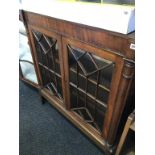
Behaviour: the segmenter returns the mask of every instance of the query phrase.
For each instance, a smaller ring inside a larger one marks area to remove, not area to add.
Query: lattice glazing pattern
[[[100,132],[102,131],[102,127],[104,119],[105,111],[106,111],[108,98],[110,91],[110,87],[115,64],[112,62],[108,60],[99,57],[89,52],[79,49],[72,47],[68,44],[69,62],[69,74],[70,82],[69,80],[70,89],[70,93],[71,109],[74,111],[83,118],[86,122],[90,124],[96,129]]]
[[[37,31],[34,31],[33,29],[32,33],[33,33],[36,49],[38,61],[40,71],[42,79],[43,85],[43,87],[48,89],[52,95],[54,95],[60,99],[64,98],[63,97],[62,90],[61,76],[60,69],[60,65],[58,53],[58,47],[57,40],[51,37],[49,37]]]

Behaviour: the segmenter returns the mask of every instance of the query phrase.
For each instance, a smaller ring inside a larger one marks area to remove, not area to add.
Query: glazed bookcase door
[[[61,52],[61,48],[60,37],[54,33],[48,31],[43,29],[32,26],[29,26],[31,39],[32,39],[32,44],[35,57],[37,63],[37,67],[38,69],[41,88],[42,89],[47,92],[52,96],[54,97],[63,103],[64,99],[63,88],[64,88],[63,84],[63,76]]]
[[[118,69],[118,65],[122,65],[121,58],[116,55],[112,53],[87,45],[78,41],[63,38],[63,47],[65,59],[64,60],[66,75],[65,74],[66,79],[67,89],[68,103],[67,107],[77,116],[81,118],[81,121],[84,121],[87,126],[91,127],[94,131],[100,135],[104,136],[103,134],[104,128],[105,118],[108,117],[107,110],[110,106],[110,98],[114,97],[115,93],[114,87],[115,83],[117,88],[117,79],[121,76],[116,76],[120,74],[120,69]]]

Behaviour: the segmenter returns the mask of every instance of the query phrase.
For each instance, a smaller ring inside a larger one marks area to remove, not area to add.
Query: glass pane
[[[45,35],[37,31],[32,30],[36,48],[36,53],[37,55],[40,72],[42,79],[43,83],[43,87],[48,89],[51,93],[53,95],[54,95],[60,99],[62,99],[63,96],[62,91],[61,77],[60,68],[58,49],[59,49],[58,46],[57,40],[51,37]]]
[[[99,57],[91,53],[91,52],[76,48],[69,45],[68,44],[68,49],[69,63],[68,61],[69,67],[69,71],[70,93],[71,109],[74,111],[84,119],[86,123],[90,123],[89,124],[100,132],[102,131],[102,127],[104,120],[104,116],[107,106],[108,99],[110,91],[110,87],[115,64],[112,62],[108,60]]]

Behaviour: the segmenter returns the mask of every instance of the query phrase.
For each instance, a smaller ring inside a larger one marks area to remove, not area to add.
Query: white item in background
[[[19,59],[24,59],[22,58],[26,56],[27,58],[28,56],[29,61],[33,62],[32,59],[30,48],[28,44],[28,40],[27,36],[24,35],[19,33]]]
[[[19,21],[19,32],[26,35],[26,30],[24,25],[23,22]]]
[[[100,28],[124,34],[127,34],[135,30],[135,7],[133,6],[120,5],[104,4],[97,4],[74,2],[68,3],[70,2],[57,2],[49,0],[43,0],[45,1],[39,0],[32,0],[34,1],[28,0],[22,0],[22,5],[21,7],[25,10],[44,15],[50,16],[56,18],[65,20],[73,22]]]
[[[37,82],[38,84],[37,79],[34,67],[33,65],[27,62],[22,62],[21,60],[20,64],[23,76],[24,76],[24,78],[29,80],[37,84]]]
[[[28,40],[27,36],[23,35],[24,34],[19,33],[19,58],[20,60],[24,60],[29,61],[33,63],[32,57],[31,54],[30,48],[28,44]],[[20,65],[21,67],[22,73],[25,79],[27,79],[37,84],[38,83],[35,71],[33,64],[29,63],[30,62],[20,61]]]

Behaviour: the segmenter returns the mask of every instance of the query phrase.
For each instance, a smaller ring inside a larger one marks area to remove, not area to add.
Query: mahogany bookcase
[[[125,35],[87,26],[58,19],[30,12],[26,11],[23,11],[25,21],[29,40],[39,85],[39,89],[43,100],[46,99],[59,111],[92,140],[108,154],[113,153],[116,139],[116,135],[119,129],[118,128],[127,99],[134,93],[134,60],[135,52],[130,45],[134,44],[134,33],[127,35]]]

